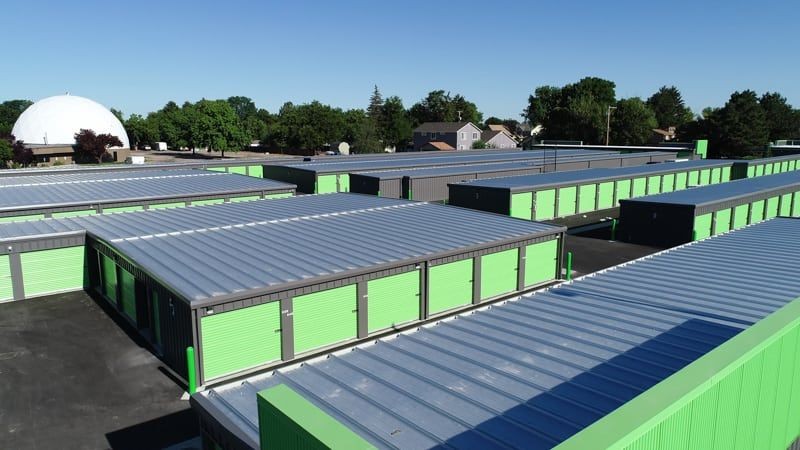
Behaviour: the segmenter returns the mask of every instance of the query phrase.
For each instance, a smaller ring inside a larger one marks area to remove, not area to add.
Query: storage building
[[[276,181],[200,170],[185,169],[126,172],[75,172],[60,174],[23,176],[0,178],[0,222],[27,220],[54,217],[64,217],[182,206],[257,199],[262,198],[293,195],[296,186]]]
[[[759,176],[776,174],[800,169],[800,163],[797,162],[800,160],[800,154],[790,155],[748,160],[734,161],[732,175],[734,179],[751,178]]]
[[[333,448],[417,449],[422,448],[510,448],[579,450],[617,448],[658,450],[750,448],[784,450],[800,437],[800,280],[796,268],[800,266],[800,220],[776,219],[748,228],[667,251],[523,297],[338,352],[321,359],[218,386],[192,396],[191,402],[200,417],[205,442],[226,449],[316,448],[311,441]],[[781,261],[790,271],[776,272],[770,261]]]
[[[447,201],[449,195],[448,184],[489,178],[536,174],[542,172],[567,171],[598,167],[626,167],[661,162],[674,159],[675,153],[659,152],[652,152],[632,155],[605,154],[565,158],[558,160],[550,157],[526,161],[462,165],[456,166],[401,169],[379,172],[350,173],[350,191],[394,198],[403,198],[427,201]]]
[[[498,213],[531,220],[549,220],[583,214],[590,218],[604,216],[613,213],[620,200],[663,192],[683,190],[689,187],[715,184],[730,180],[731,162],[720,160],[695,160],[682,162],[655,164],[614,169],[595,169],[491,179],[449,185],[450,193],[449,202],[454,205]]]
[[[663,246],[672,246],[739,228],[777,216],[800,216],[800,172],[795,171],[778,174],[738,180],[723,184],[664,194],[648,196],[622,201],[620,211],[620,238],[629,242]]]

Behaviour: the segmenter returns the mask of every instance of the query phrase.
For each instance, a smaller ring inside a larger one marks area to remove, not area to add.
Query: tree
[[[480,139],[478,139],[472,143],[472,149],[486,149],[487,147],[487,143],[484,141]]]
[[[454,122],[458,121],[467,122],[478,124],[482,123],[482,113],[479,112],[475,104],[466,100],[463,96],[459,95],[452,96],[441,89],[429,93],[426,98],[412,106],[409,111],[409,116],[413,126],[428,122]]]
[[[124,124],[128,137],[130,143],[134,149],[138,149],[140,144],[151,144],[158,141],[158,127],[155,121],[152,114],[145,118],[138,114],[131,114]]]
[[[18,99],[6,101],[0,104],[0,138],[8,138],[11,134],[13,126],[23,111],[33,104],[31,101]]]
[[[652,134],[652,129],[657,126],[657,120],[654,113],[643,100],[637,97],[622,99],[618,101],[611,117],[610,138],[610,142],[616,145],[641,145],[647,143]]]
[[[11,144],[8,139],[0,138],[0,169],[4,169],[8,168],[9,163],[13,160],[13,149]]]
[[[724,107],[710,117],[712,128],[711,137],[717,149],[719,156],[738,157],[747,155],[755,148],[767,145],[769,138],[769,129],[766,115],[758,100],[756,93],[750,90],[740,92],[734,92]]]
[[[383,105],[383,127],[382,134],[385,145],[397,148],[405,148],[408,144],[412,137],[413,131],[411,122],[400,98],[396,96],[387,97]]]
[[[193,147],[198,146],[206,147],[210,150],[221,150],[223,159],[225,151],[238,151],[249,144],[249,138],[243,129],[234,109],[226,100],[209,100],[203,99],[192,105],[185,105],[185,115],[188,119],[190,132],[189,140]]]
[[[692,120],[692,114],[690,109],[686,107],[680,91],[674,86],[663,86],[647,100],[647,104],[652,110],[655,116],[657,123],[657,127],[666,130],[670,127],[679,127]]]
[[[110,160],[111,156],[107,151],[108,148],[114,146],[121,147],[122,143],[118,137],[110,134],[103,134],[97,135],[94,131],[86,129],[81,129],[75,136],[76,143],[74,155],[77,163],[98,163]]]
[[[376,84],[369,100],[369,105],[366,112],[368,117],[375,121],[376,125],[381,119],[383,114],[383,110],[384,102],[381,94]]]
[[[773,93],[767,92],[759,99],[759,103],[765,114],[768,128],[768,140],[772,142],[781,139],[791,139],[800,137],[800,112],[796,111],[788,103],[786,98],[777,93]]]
[[[111,108],[110,111],[121,123],[125,123],[124,116],[123,118],[124,115],[122,111],[114,108]]]
[[[24,142],[20,140],[16,140],[12,146],[13,162],[22,166],[27,166],[34,162],[34,157],[33,153],[31,149],[24,145]]]
[[[232,107],[239,120],[244,121],[248,118],[256,115],[258,111],[254,102],[250,98],[243,96],[232,96],[225,101]]]

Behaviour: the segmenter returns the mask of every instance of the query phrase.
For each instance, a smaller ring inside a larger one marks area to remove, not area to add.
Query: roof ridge
[[[204,176],[217,175],[227,175],[230,173],[224,172],[218,172],[212,171],[200,172],[198,171],[197,173],[147,176],[114,178],[106,179],[84,180],[55,181],[49,182],[16,184],[4,185],[0,184],[0,189],[5,188],[30,187],[54,185],[79,184],[83,184],[109,182],[114,182],[130,180],[144,180],[157,179],[178,178]]]

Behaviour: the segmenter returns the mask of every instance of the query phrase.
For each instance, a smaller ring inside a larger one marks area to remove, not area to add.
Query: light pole
[[[606,144],[604,145],[608,146],[609,145],[610,133],[610,118],[612,110],[614,110],[618,108],[612,106],[608,106],[607,111],[607,119],[606,140]]]

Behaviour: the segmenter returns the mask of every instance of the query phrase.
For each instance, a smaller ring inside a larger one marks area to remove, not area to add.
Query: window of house
[[[466,134],[467,133],[463,132],[461,134],[461,139],[464,140],[466,139]]]
[[[430,135],[432,139],[438,138],[437,137],[437,132],[431,132]]]
[[[478,134],[477,132],[473,132],[472,137],[473,140],[477,140],[478,138]]]

